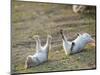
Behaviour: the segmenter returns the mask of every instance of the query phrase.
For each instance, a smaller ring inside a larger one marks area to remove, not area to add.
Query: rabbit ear
[[[82,34],[78,33],[77,32],[77,36],[80,36]]]
[[[95,46],[95,42],[96,43],[94,39],[92,37],[91,39],[88,43],[89,45],[94,46]]]

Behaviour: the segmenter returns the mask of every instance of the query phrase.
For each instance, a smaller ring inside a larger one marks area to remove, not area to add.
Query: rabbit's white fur
[[[25,68],[27,68],[35,66],[40,64],[48,60],[48,54],[51,42],[52,37],[49,35],[47,37],[47,41],[45,45],[45,46],[42,47],[41,44],[41,42],[38,35],[37,34],[34,38],[36,41],[36,53],[33,55],[28,55],[28,56],[25,62]]]
[[[61,35],[62,35],[62,40],[63,40],[63,47],[66,54],[67,55],[72,53],[76,53],[79,52],[84,49],[83,49],[87,43],[88,44],[89,42],[94,42],[94,39],[92,39],[92,37],[88,33],[78,34],[78,37],[74,40],[73,41],[68,41],[66,37],[63,33],[62,29],[60,32],[61,32]],[[72,50],[71,50],[71,47],[72,47]],[[73,45],[73,43],[75,44]],[[73,46],[73,47],[72,46]]]

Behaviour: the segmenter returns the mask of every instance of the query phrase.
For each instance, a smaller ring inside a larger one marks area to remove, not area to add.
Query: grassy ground
[[[96,67],[95,54],[95,47],[94,47],[87,45],[82,52],[68,56],[66,56],[62,47],[62,41],[59,32],[60,29],[63,29],[65,33],[69,40],[71,40],[76,37],[76,33],[81,32],[87,32],[91,34],[94,39],[95,39],[95,19],[92,17],[90,17],[96,14],[94,14],[87,16],[82,16],[78,14],[73,13],[71,7],[71,5],[64,5],[52,4],[48,4],[25,2],[18,2],[14,0],[13,0],[12,5],[12,52],[11,50],[12,54],[11,57],[12,73],[21,73],[34,72],[38,72],[57,71],[71,70],[86,69],[92,69]],[[49,57],[48,61],[38,66],[28,69],[24,70],[24,65],[26,58],[29,54],[34,54],[35,50],[35,42],[32,38],[33,35],[37,35],[36,34],[40,35],[41,39],[43,43],[41,44],[44,44],[46,40],[47,34],[48,34],[52,35],[53,39],[52,40],[52,48],[49,53]],[[95,10],[94,11],[95,13]]]

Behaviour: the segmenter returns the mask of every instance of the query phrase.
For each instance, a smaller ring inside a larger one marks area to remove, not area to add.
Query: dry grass
[[[60,33],[59,35],[59,30],[61,29],[65,30],[65,33],[69,40],[72,40],[74,36],[75,37],[76,37],[76,33],[81,32],[86,32],[90,33],[95,39],[95,19],[90,16],[92,18],[87,18],[87,16],[82,17],[79,15],[73,13],[71,7],[71,5],[67,5],[49,4],[36,3],[26,2],[21,2],[13,1],[12,4],[12,60],[11,58],[12,64],[12,73],[19,73],[36,72],[40,72],[55,71],[72,70],[87,69],[91,69],[96,68],[95,53],[95,48],[87,45],[83,52],[69,56],[66,57],[66,56],[62,47],[62,43]],[[28,54],[34,54],[35,50],[35,42],[36,41],[32,40],[32,36],[36,34],[40,35],[43,43],[41,44],[44,44],[46,39],[47,34],[53,35],[51,36],[53,37],[52,44],[52,48],[49,53],[49,57],[48,62],[46,62],[38,66],[25,70],[24,67],[24,63]]]

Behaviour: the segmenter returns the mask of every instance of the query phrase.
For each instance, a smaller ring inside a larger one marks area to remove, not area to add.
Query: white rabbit
[[[67,55],[72,53],[76,53],[82,51],[86,44],[87,44],[91,42],[91,43],[95,43],[94,39],[92,39],[92,38],[88,33],[78,34],[78,37],[76,39],[72,41],[68,41],[65,35],[63,34],[63,30],[60,30],[61,36],[62,34],[63,46],[64,50],[66,54]]]
[[[48,60],[48,54],[50,47],[52,37],[49,35],[47,37],[47,41],[45,45],[43,46],[41,46],[41,42],[38,35],[37,34],[34,38],[36,41],[36,53],[33,55],[28,55],[28,56],[25,62],[25,68],[29,68],[40,64]]]

